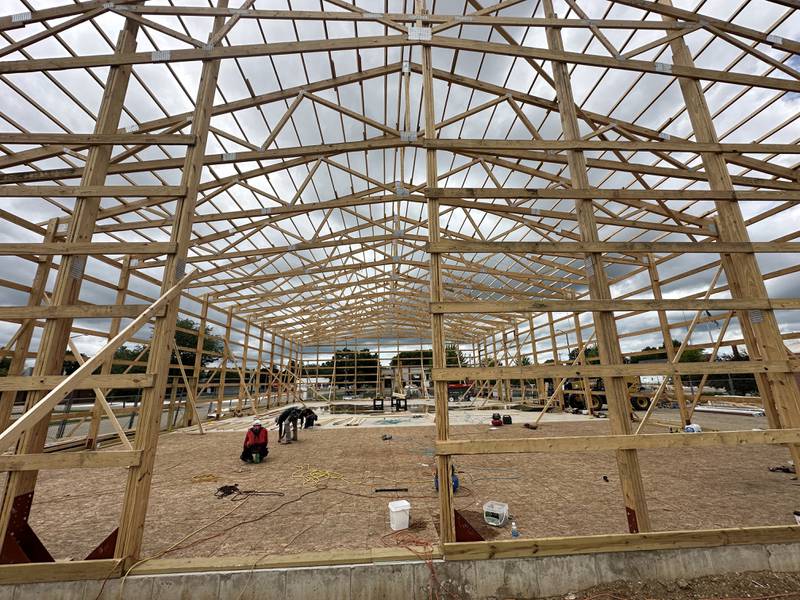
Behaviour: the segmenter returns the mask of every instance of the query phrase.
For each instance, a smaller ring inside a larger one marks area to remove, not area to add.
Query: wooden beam
[[[511,438],[486,440],[456,440],[436,442],[436,453],[444,455],[472,455],[528,453],[600,452],[624,450],[703,448],[717,446],[739,446],[749,444],[780,445],[800,443],[800,429],[779,429],[714,432],[692,434],[682,433],[623,435],[579,436]]]
[[[180,195],[186,191],[177,186],[106,186],[102,185],[96,186],[22,186],[9,185],[0,187],[0,197],[6,198],[23,197],[37,198],[56,197],[98,196],[103,197],[171,197]]]
[[[62,561],[39,563],[16,564],[0,565],[0,585],[92,580],[102,580],[106,578],[118,577],[123,574],[122,561],[115,559],[100,559],[94,560]]]
[[[752,253],[800,253],[800,242],[675,242],[665,241],[643,242],[510,242],[497,241],[489,242],[468,240],[446,240],[425,245],[428,252],[450,253],[488,253],[495,254],[506,253],[560,255],[580,255],[588,252],[599,253],[639,254],[662,253],[690,254],[695,253],[731,254]]]
[[[174,251],[175,245],[171,242],[45,242],[43,243],[0,243],[0,256],[13,256],[29,254],[45,256],[106,255],[123,255],[128,254],[140,256],[152,255],[157,256]]]
[[[650,530],[650,521],[638,457],[635,450],[617,450],[616,459],[628,527],[631,533]],[[546,29],[547,46],[550,51],[563,56],[563,60],[552,62],[560,118],[565,140],[578,140],[581,136],[566,57],[564,52],[560,29],[550,27]],[[604,379],[610,424],[612,433],[626,435],[631,433],[630,406],[627,395],[627,387],[622,377],[611,375]],[[603,365],[618,364],[623,362],[614,315],[605,311],[593,315],[600,361]],[[592,300],[611,300],[611,292],[602,257],[600,253],[586,253],[585,258],[589,291]],[[592,200],[577,200],[575,206],[581,239],[585,242],[600,242]],[[569,150],[567,156],[572,188],[586,189],[590,187],[585,156],[582,151]],[[556,17],[552,0],[542,0],[546,16],[552,18]]]
[[[0,143],[7,144],[67,144],[96,145],[185,145],[189,146],[194,144],[195,140],[194,136],[174,134],[78,134],[56,133],[18,133],[0,132]]]
[[[0,455],[0,472],[51,470],[90,468],[125,468],[138,465],[141,459],[141,452],[135,451],[85,451],[81,452],[61,452],[44,454],[40,453],[28,455]]]
[[[18,441],[16,454],[33,454],[43,452],[49,425],[47,417],[53,409],[84,377],[92,374],[101,364],[106,355],[101,351],[86,362],[49,392],[33,391],[26,394],[25,413],[0,434],[0,449],[5,450]],[[12,533],[20,520],[27,520],[35,490],[37,471],[11,472],[7,479],[0,511],[0,545]],[[36,362],[32,373],[34,377],[52,376],[62,373],[64,357],[72,327],[72,321],[68,319],[47,319],[41,334]],[[94,134],[110,134],[117,132],[131,73],[131,68],[122,66],[108,69],[94,129]],[[60,262],[51,297],[53,306],[78,304],[86,263],[85,256],[66,256]],[[75,200],[71,223],[65,236],[68,243],[85,243],[91,241],[101,201],[100,197],[78,196]],[[81,186],[99,186],[105,183],[113,147],[108,145],[90,147],[80,181]],[[120,29],[114,49],[116,56],[135,51],[138,25],[126,20]],[[151,315],[144,313],[131,323],[139,323],[133,331],[125,329],[127,335],[110,350],[110,354],[147,322]]]
[[[136,318],[150,307],[147,305],[103,305],[79,304],[77,305],[45,306],[0,306],[0,320],[13,321],[23,319],[76,319],[99,318]]]
[[[688,299],[644,299],[578,300],[534,300],[526,302],[499,302],[483,301],[453,302],[439,302],[431,303],[431,312],[438,314],[488,314],[546,312],[597,312],[679,310],[779,310],[800,309],[800,299],[721,299],[701,300],[686,298]]]
[[[147,370],[155,375],[154,386],[142,395],[141,408],[134,448],[143,451],[142,464],[129,470],[120,518],[115,556],[126,559],[128,567],[139,560],[158,440],[164,395],[168,379],[171,353],[170,342],[174,340],[175,328],[179,310],[180,296],[169,292],[175,287],[183,288],[189,276],[184,275],[203,168],[203,155],[205,151],[220,67],[220,60],[204,60],[198,84],[191,133],[197,137],[197,143],[187,151],[182,167],[181,186],[186,188],[186,195],[179,199],[174,210],[175,220],[170,239],[176,243],[175,253],[168,255],[161,283],[161,295],[169,294],[164,315],[155,320]],[[224,17],[215,17],[209,39],[224,26]],[[217,7],[227,7],[227,0],[218,0]],[[222,47],[217,43],[210,52],[218,51]]]
[[[644,200],[747,201],[759,201],[774,202],[786,200],[800,200],[800,191],[738,190],[695,190],[631,189],[612,189],[592,188],[588,189],[534,188],[516,188],[512,187],[494,188],[427,188],[423,191],[427,197],[443,198],[508,199],[554,199],[627,200]]]
[[[129,374],[89,375],[76,384],[75,389],[109,388],[114,389],[138,389],[151,387],[154,381],[151,374]],[[64,382],[68,376],[56,375],[48,376],[12,376],[0,377],[0,391],[36,391],[51,390]]]
[[[470,367],[439,369],[433,369],[434,381],[459,381],[465,379],[517,379],[541,377],[621,377],[651,375],[671,376],[710,373],[752,374],[759,373],[793,373],[800,372],[800,361],[793,359],[781,361],[730,361],[709,363],[705,362],[672,364],[661,363],[609,364],[598,365],[594,364],[578,366],[546,365],[519,367]]]
[[[714,547],[732,545],[796,543],[800,540],[800,526],[778,526],[733,528],[713,530],[701,530],[582,536],[512,540],[503,540],[488,542],[467,542],[444,544],[443,551],[447,561],[514,558],[600,553]]]
[[[759,356],[765,361],[781,360],[787,355],[776,316],[772,310],[739,312],[738,317],[748,341],[748,352],[750,356]],[[720,259],[728,281],[732,297],[754,299],[767,298],[768,294],[755,254],[723,254]],[[800,388],[796,377],[787,372],[765,373],[764,381],[771,390],[763,392],[761,397],[773,398],[781,426],[787,428],[800,428]],[[679,78],[679,85],[695,137],[699,143],[716,143],[718,138],[714,122],[702,89],[695,79]],[[716,202],[717,224],[720,242],[749,242],[749,234],[740,206],[735,202]],[[709,178],[709,188],[716,190],[728,191],[733,189],[733,182],[726,164],[720,155],[712,153],[703,153],[701,157],[703,166]],[[683,37],[669,42],[674,62],[682,67],[694,67],[693,57]],[[658,8],[665,15],[672,10],[671,0],[662,0]],[[794,445],[789,448],[793,459],[797,463],[800,459],[800,446]],[[661,16],[664,21],[671,21],[673,16]]]
[[[24,432],[38,423],[69,393],[78,388],[85,379],[108,358],[113,355],[117,348],[126,341],[152,318],[158,314],[167,303],[181,292],[185,284],[192,278],[191,274],[185,276],[175,285],[164,293],[160,298],[126,326],[122,331],[99,350],[73,373],[66,377],[47,394],[32,406],[6,430],[0,434],[0,449],[6,449],[20,438]],[[107,385],[94,385],[91,387],[114,387]],[[30,379],[37,379],[36,375]]]

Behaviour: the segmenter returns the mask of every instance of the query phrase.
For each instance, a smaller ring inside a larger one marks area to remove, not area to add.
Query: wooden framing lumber
[[[84,452],[22,455],[0,455],[0,472],[92,468],[125,468],[138,465],[141,458],[141,453],[136,451],[82,451]]]
[[[616,452],[616,458],[629,530],[632,534],[650,530],[650,523],[638,458],[635,450],[621,449]],[[555,80],[556,98],[561,108],[560,117],[565,139],[574,140],[581,138],[569,74],[565,62],[554,62],[552,66]],[[613,375],[605,377],[604,382],[612,433],[625,435],[631,433],[626,385],[622,378]],[[605,365],[622,363],[622,358],[616,326],[613,315],[607,312],[596,312],[594,318],[600,361]],[[611,293],[601,255],[597,253],[587,253],[585,257],[590,297],[594,300],[611,300]],[[596,217],[590,200],[577,200],[575,208],[578,218],[581,241],[599,242]],[[572,150],[567,152],[572,188],[589,189],[586,159],[582,151]],[[552,27],[545,30],[549,50],[563,54],[563,43],[560,30]],[[555,17],[552,0],[543,0],[545,15],[551,18]]]
[[[151,387],[153,383],[153,377],[149,374],[110,375],[89,375],[74,383],[74,389],[110,388],[115,389],[142,388]],[[54,375],[50,376],[9,376],[0,378],[0,391],[37,391],[50,390],[66,381],[67,376]]]
[[[710,363],[640,363],[632,364],[567,366],[561,365],[544,365],[521,367],[465,367],[461,368],[433,369],[433,379],[440,381],[457,381],[474,378],[487,379],[514,379],[544,377],[619,377],[653,375],[666,376],[723,373],[768,373],[772,374],[800,372],[800,363],[796,359],[770,362],[760,361],[744,361],[733,364],[720,362]]]
[[[800,430],[777,429],[779,430],[759,430],[712,432],[695,434],[654,434],[545,437],[515,438],[488,440],[455,440],[436,443],[436,454],[461,455],[527,453],[597,452],[606,451],[682,448],[700,448],[714,446],[737,446],[745,444],[760,444],[771,445],[794,444],[800,442]]]
[[[800,299],[790,299],[712,299],[708,300],[682,299],[630,299],[594,300],[535,300],[527,302],[443,302],[431,303],[431,311],[438,314],[463,314],[524,313],[549,311],[560,312],[600,312],[686,310],[787,310],[800,309]]]
[[[116,318],[134,318],[139,316],[148,309],[148,305],[100,305],[81,304],[77,305],[46,306],[28,307],[0,307],[0,320],[39,319]]]
[[[709,547],[733,545],[796,543],[800,537],[800,527],[794,526],[751,527],[705,530],[583,536],[574,536],[525,540],[505,540],[489,542],[463,542],[444,545],[444,554],[447,560],[497,559],[539,556],[555,556],[571,554],[582,554]]]
[[[415,0],[413,13],[369,12],[343,0],[312,10],[256,8],[253,0],[152,4],[139,0],[85,1],[37,10],[42,0],[32,0],[30,13],[0,16],[2,92],[27,110],[6,115],[0,142],[0,223],[7,227],[0,255],[13,270],[0,277],[0,289],[10,300],[0,311],[10,333],[0,341],[0,358],[10,357],[9,376],[0,378],[0,443],[17,454],[0,457],[10,473],[0,513],[0,535],[27,514],[39,470],[60,463],[43,452],[51,423],[89,434],[70,447],[93,449],[102,416],[130,415],[132,425],[116,428],[124,440],[136,429],[121,515],[114,574],[139,558],[162,412],[173,427],[178,399],[186,389],[183,426],[202,426],[200,407],[262,410],[301,400],[301,381],[332,347],[333,375],[342,375],[334,353],[344,346],[376,348],[384,360],[389,348],[420,348],[413,362],[426,398],[433,383],[439,473],[449,472],[454,448],[544,448],[550,437],[497,444],[450,440],[447,381],[462,382],[505,403],[531,400],[532,379],[545,408],[606,397],[613,436],[554,441],[547,451],[614,451],[629,530],[646,531],[650,525],[636,452],[656,448],[783,443],[800,463],[799,333],[790,329],[800,300],[782,291],[800,274],[800,228],[793,221],[799,201],[797,115],[784,109],[800,86],[794,59],[800,43],[781,34],[799,9],[787,0],[764,4],[764,23],[755,27],[670,6],[669,0],[610,0],[606,13],[589,18],[580,0],[543,1],[544,16],[524,13],[520,0],[468,1],[453,15],[427,0]],[[671,384],[685,424],[707,383],[721,374],[754,375],[770,431],[653,437],[631,427],[629,386],[623,378],[663,376],[657,397]],[[454,543],[452,496],[444,485],[439,500],[443,549],[453,555],[568,551],[712,544],[765,539],[765,530],[600,537],[465,546]],[[298,29],[296,39],[239,42],[246,29],[284,21]],[[271,63],[295,64],[310,56],[337,58],[331,76],[308,69],[297,82]],[[278,564],[370,561],[376,551],[261,561]],[[62,377],[65,360],[83,361],[84,336],[109,342],[74,375]],[[114,32],[119,38],[94,54],[79,53],[68,40]],[[94,388],[97,400],[91,411],[58,406],[67,391]],[[174,338],[179,317],[201,322],[194,348],[177,347]],[[112,409],[105,394],[116,387],[143,391],[139,406]],[[663,341],[662,362],[626,363],[654,339]],[[128,459],[64,454],[70,469]],[[127,100],[130,77],[155,109],[144,114]],[[140,355],[132,361],[113,357],[124,333]],[[242,76],[241,90],[218,76],[222,61]],[[136,568],[190,570],[197,562],[176,560]],[[381,372],[355,382],[358,392],[382,387]],[[680,354],[687,349],[710,352],[705,362],[681,363]],[[83,577],[91,568],[56,563],[55,572]],[[268,65],[266,93],[251,69],[259,60]],[[682,392],[681,376],[702,382],[689,401]],[[522,43],[511,26],[527,36],[545,33],[547,45]],[[222,352],[203,352],[207,336],[225,340]],[[187,94],[186,108],[163,100],[168,93]],[[469,68],[492,55],[492,72]],[[88,81],[79,92],[66,83],[75,75]],[[780,539],[793,539],[794,529],[771,529]],[[451,343],[456,345],[458,364],[446,364]],[[430,339],[432,378],[422,354]],[[590,391],[595,377],[604,379],[605,391]],[[185,68],[196,68],[201,79],[187,78]],[[53,93],[43,100],[38,79]],[[631,18],[612,19],[616,7]],[[72,110],[90,125],[79,128]],[[188,18],[192,32],[175,26]],[[709,343],[696,337],[707,326]],[[33,376],[21,376],[32,359]],[[234,370],[239,383],[225,387]]]

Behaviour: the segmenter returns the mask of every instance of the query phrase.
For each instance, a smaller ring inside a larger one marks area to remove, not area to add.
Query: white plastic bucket
[[[391,529],[395,531],[406,529],[409,527],[411,504],[406,500],[398,500],[396,501],[389,502],[388,507],[389,507],[390,525]]]

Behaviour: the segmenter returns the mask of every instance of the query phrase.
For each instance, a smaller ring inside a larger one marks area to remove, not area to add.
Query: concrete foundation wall
[[[432,584],[447,592],[447,598],[499,600],[511,598],[534,598],[558,595],[617,580],[640,581],[650,579],[665,581],[736,572],[755,571],[800,572],[800,544],[775,544],[718,547],[714,548],[610,553],[471,561],[449,561],[386,563],[362,565],[244,571],[201,572],[188,574],[135,576],[128,577],[123,584],[117,579],[106,581],[102,591],[100,581],[57,582],[0,586],[0,600],[119,600],[135,600],[149,598],[161,600],[304,600],[312,599],[395,600],[428,600]]]

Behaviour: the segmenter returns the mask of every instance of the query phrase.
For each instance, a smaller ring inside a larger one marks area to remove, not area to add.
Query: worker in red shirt
[[[267,429],[262,426],[260,420],[256,419],[251,427],[247,431],[240,460],[247,462],[259,462],[268,455],[268,434]]]

